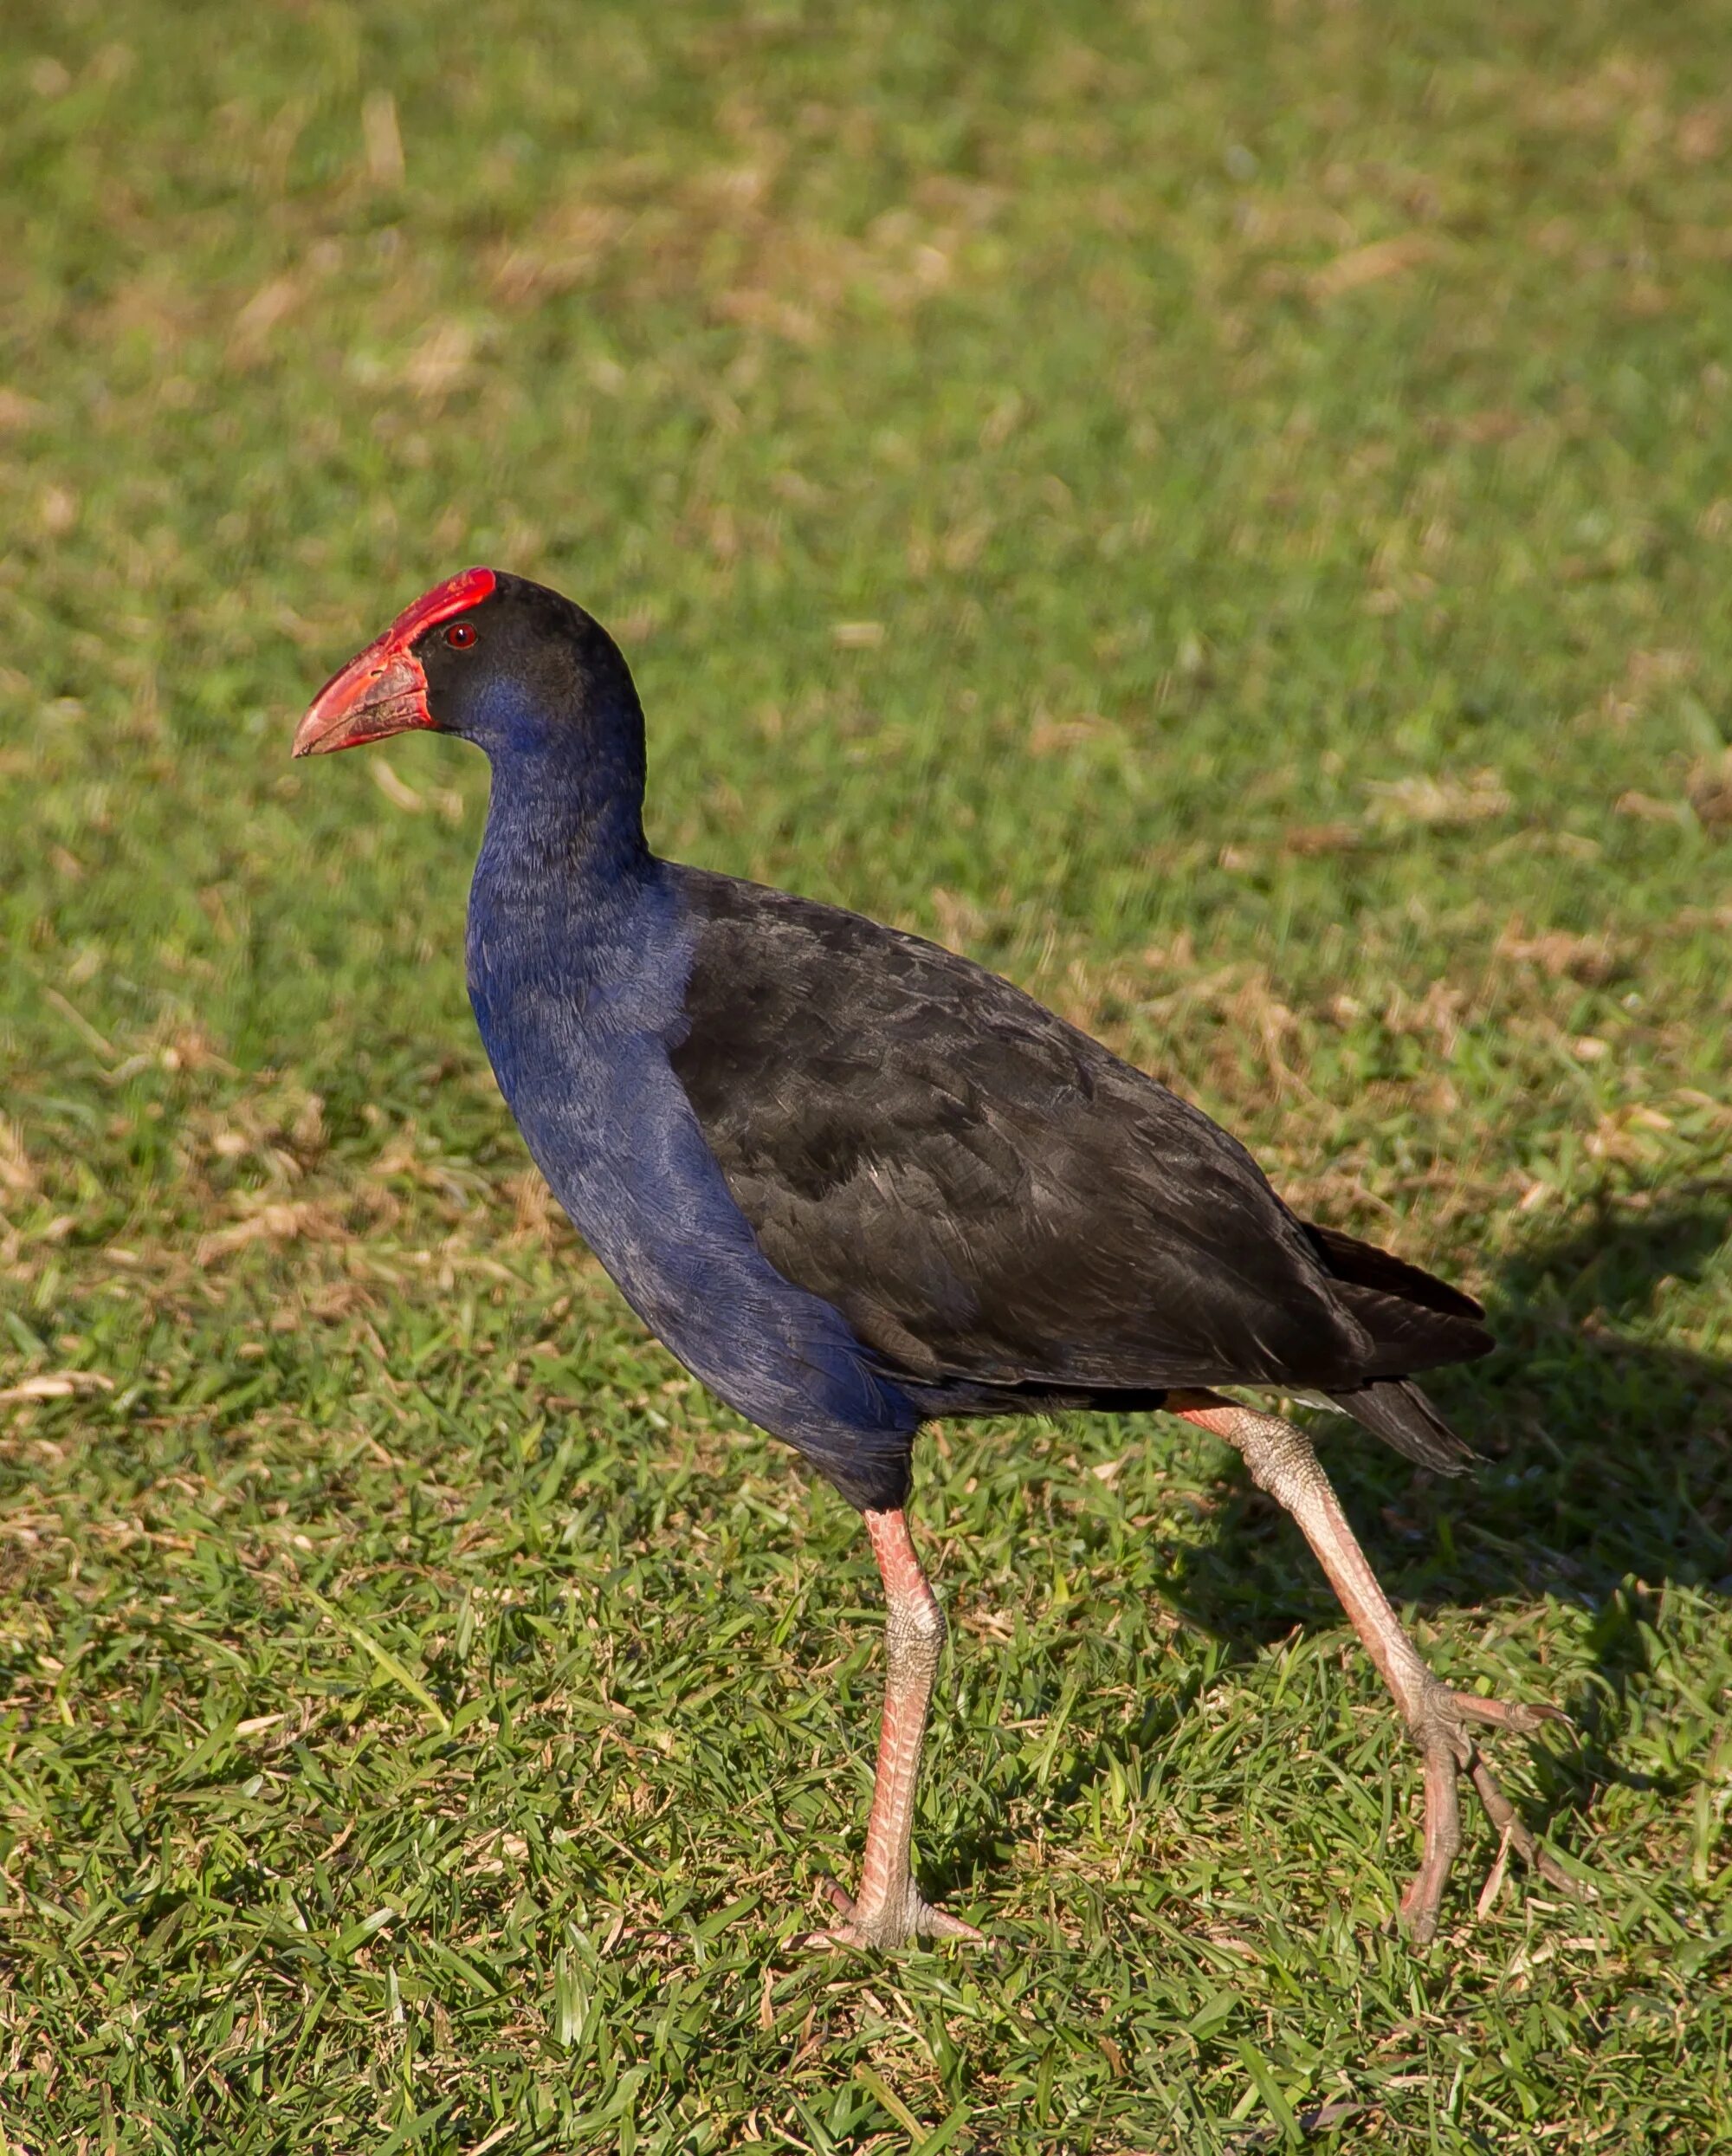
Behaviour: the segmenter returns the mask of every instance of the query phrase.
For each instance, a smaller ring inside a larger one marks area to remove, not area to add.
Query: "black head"
[[[293,748],[297,756],[357,746],[417,727],[458,735],[496,756],[564,749],[641,753],[641,714],[625,660],[604,630],[580,607],[546,586],[503,572],[475,567],[427,592],[325,685],[301,723]]]

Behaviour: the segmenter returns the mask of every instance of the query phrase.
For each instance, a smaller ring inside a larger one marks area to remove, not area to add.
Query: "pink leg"
[[[1402,1915],[1416,1944],[1426,1945],[1435,1934],[1441,1900],[1461,1838],[1457,1777],[1469,1774],[1492,1823],[1516,1851],[1553,1884],[1568,1889],[1569,1880],[1522,1824],[1487,1767],[1465,1724],[1470,1720],[1529,1733],[1546,1719],[1565,1719],[1552,1707],[1508,1704],[1451,1691],[1433,1675],[1412,1644],[1370,1567],[1307,1437],[1292,1425],[1210,1394],[1173,1395],[1171,1410],[1238,1448],[1255,1482],[1283,1505],[1301,1528],[1371,1658],[1392,1693],[1424,1758],[1425,1833],[1422,1862],[1401,1903]]]
[[[922,1936],[979,1940],[978,1931],[923,1901],[911,1874],[911,1835],[920,1764],[928,1705],[947,1631],[945,1619],[913,1545],[903,1511],[863,1514],[887,1597],[887,1681],[875,1783],[859,1893],[850,1902],[839,1888],[833,1891],[844,1921],[811,1937],[808,1944],[880,1947],[905,1946]]]

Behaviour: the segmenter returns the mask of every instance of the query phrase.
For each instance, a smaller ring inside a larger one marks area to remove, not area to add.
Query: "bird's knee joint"
[[[1295,1509],[1322,1479],[1322,1472],[1309,1439],[1302,1432],[1272,1417],[1257,1416],[1251,1427],[1237,1441],[1254,1484],[1290,1512]]]

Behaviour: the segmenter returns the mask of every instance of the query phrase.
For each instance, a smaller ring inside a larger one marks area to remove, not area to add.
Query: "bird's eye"
[[[466,650],[476,642],[476,631],[470,623],[460,621],[453,624],[445,630],[445,640],[449,647]]]

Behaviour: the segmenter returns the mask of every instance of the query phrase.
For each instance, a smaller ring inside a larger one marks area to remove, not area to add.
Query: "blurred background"
[[[0,1395],[15,1970],[10,2132],[165,2148],[195,2114],[242,2146],[494,2147],[1208,2147],[1382,2128],[1391,2146],[1707,2146],[1732,2101],[1709,1975],[1729,1942],[1728,962],[1732,922],[1732,99],[1723,10],[1254,4],[352,6],[10,3],[0,39]],[[1376,1926],[1409,1853],[1398,1732],[1279,1529],[1193,1436],[1090,1425],[942,1438],[927,1499],[962,1646],[921,1839],[950,1897],[1047,1958],[828,1978],[752,1928],[810,1917],[808,1860],[847,1870],[859,1788],[810,1764],[865,1751],[873,1682],[850,1518],[648,1348],[526,1169],[464,1006],[461,926],[486,770],[436,739],[292,769],[293,722],[325,677],[429,583],[479,560],[568,590],[623,644],[649,709],[655,844],[933,934],[1024,983],[1244,1135],[1294,1202],[1448,1271],[1489,1299],[1507,1350],[1438,1389],[1497,1465],[1468,1491],[1353,1454],[1345,1483],[1388,1578],[1472,1680],[1492,1614],[1519,1683],[1571,1706],[1585,1738],[1532,1748],[1526,1799],[1565,1849],[1616,1874],[1591,1917],[1504,1902],[1423,1979]],[[728,1624],[746,1639],[751,1699],[705,1702]]]

